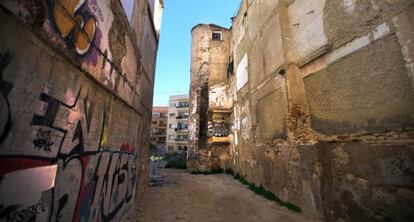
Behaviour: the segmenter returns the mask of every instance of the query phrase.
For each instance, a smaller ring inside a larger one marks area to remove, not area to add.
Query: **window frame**
[[[223,33],[224,32],[215,30],[213,31],[212,32],[212,40],[215,41],[222,41],[223,39]],[[218,39],[214,37],[216,36],[214,35],[217,35],[218,33],[219,37]]]

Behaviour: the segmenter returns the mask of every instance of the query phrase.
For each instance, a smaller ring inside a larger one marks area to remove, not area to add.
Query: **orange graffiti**
[[[56,0],[53,13],[55,21],[56,26],[59,32],[64,39],[68,38],[73,31],[74,39],[74,45],[78,54],[82,55],[86,54],[89,50],[93,39],[95,35],[96,27],[96,23],[95,19],[91,16],[86,19],[78,14],[78,10],[85,4],[86,0]]]

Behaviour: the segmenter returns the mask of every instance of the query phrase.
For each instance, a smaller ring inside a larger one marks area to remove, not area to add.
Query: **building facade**
[[[166,141],[167,135],[168,113],[168,106],[159,106],[157,107],[153,107],[152,117],[151,124],[151,139],[150,141],[156,150],[155,151],[157,155],[164,155],[166,152]]]
[[[0,221],[120,221],[133,205],[134,196],[142,194],[148,182],[149,139],[156,57],[163,4],[162,0],[125,1],[113,0],[13,0],[0,2],[0,173]]]
[[[189,103],[189,95],[175,95],[169,97],[168,116],[167,141],[167,153],[175,153],[186,152],[188,147],[188,137],[189,129],[188,131]]]
[[[284,201],[292,202],[301,208],[304,213],[324,221],[388,221],[409,221],[413,220],[414,138],[414,25],[414,2],[410,0],[387,1],[297,0],[244,0],[234,18],[231,30],[214,25],[202,24],[195,26],[192,31],[191,81],[190,92],[190,137],[187,166],[194,169],[207,170],[216,167],[231,168],[251,182],[273,192]]]

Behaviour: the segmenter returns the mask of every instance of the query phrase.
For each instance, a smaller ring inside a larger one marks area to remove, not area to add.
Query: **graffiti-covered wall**
[[[151,114],[155,60],[159,34],[153,29],[147,29],[144,33],[144,27],[154,27],[151,10],[162,11],[162,0],[158,9],[150,8],[148,1],[132,4],[132,17],[128,19],[122,4],[117,0],[32,0],[0,1],[0,221],[119,221],[132,206],[134,195],[142,192],[147,180],[149,131]]]

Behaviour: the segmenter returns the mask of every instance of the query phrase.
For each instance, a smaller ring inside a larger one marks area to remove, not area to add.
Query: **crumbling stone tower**
[[[190,109],[189,126],[190,130],[188,156],[188,164],[190,168],[196,168],[201,170],[222,167],[226,164],[228,157],[229,132],[228,115],[232,105],[228,100],[226,82],[228,74],[229,49],[230,45],[230,30],[216,25],[206,24],[198,24],[192,30],[191,78],[190,93]]]

